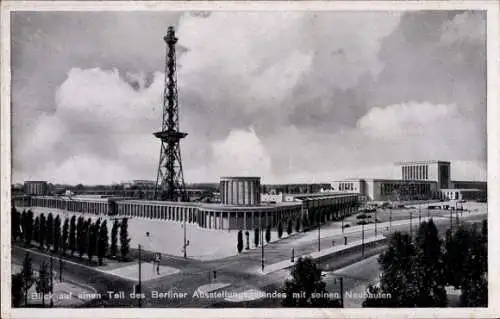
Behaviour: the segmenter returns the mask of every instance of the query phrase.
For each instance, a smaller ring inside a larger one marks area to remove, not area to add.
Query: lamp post
[[[412,220],[412,212],[410,209],[410,238],[413,239],[413,235]]]
[[[183,255],[184,259],[187,259],[187,247],[190,244],[186,237],[186,218],[184,218],[183,225],[183,242],[184,240],[183,247]]]
[[[420,203],[418,207],[419,221],[419,226],[421,223],[421,208]]]
[[[340,307],[343,308],[344,308],[344,296],[343,281],[343,277],[337,277],[339,278],[335,279],[335,284],[337,280],[338,279],[340,287]]]
[[[49,246],[50,256],[50,290],[51,294],[50,299],[50,306],[53,307],[53,257],[51,248]]]
[[[321,219],[321,212],[319,209],[318,214],[318,218],[317,216],[318,220],[318,250],[319,252],[321,248],[320,243],[320,235]]]
[[[364,258],[364,225],[365,225],[363,220],[362,225],[362,255]]]
[[[64,248],[63,247],[63,251],[62,249],[59,256],[59,281],[62,282],[62,277],[63,267],[62,256]]]
[[[374,227],[375,225],[374,229],[375,237],[377,236],[377,215],[378,211],[375,207],[375,223]]]
[[[341,215],[341,225],[342,233],[344,233],[344,214],[342,210]]]
[[[452,213],[451,208],[450,211],[450,230],[452,231],[453,230],[453,226]]]
[[[392,232],[392,207],[393,206],[389,207],[390,216],[389,217],[389,227]]]
[[[141,308],[142,306],[142,300],[141,295],[142,291],[142,285],[141,266],[141,246],[139,243],[138,248],[138,283],[137,287],[136,294],[139,294],[138,301],[138,307]]]
[[[263,272],[264,270],[264,244],[263,227],[263,222],[262,213],[260,217],[261,221],[261,228],[260,232],[261,242],[261,266]]]

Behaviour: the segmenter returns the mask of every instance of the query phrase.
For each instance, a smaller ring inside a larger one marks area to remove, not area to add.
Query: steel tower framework
[[[166,61],[165,66],[165,79],[163,97],[163,107],[162,130],[153,134],[153,135],[161,140],[161,146],[155,191],[155,199],[172,201],[181,200],[186,200],[186,196],[182,165],[180,146],[180,140],[188,135],[179,131],[179,117],[177,87],[176,74],[176,53],[175,46],[178,40],[175,36],[174,28],[170,26],[167,31],[167,35],[163,38],[167,45]]]

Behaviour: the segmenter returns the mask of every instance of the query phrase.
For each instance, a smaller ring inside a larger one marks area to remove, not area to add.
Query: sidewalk
[[[362,240],[358,240],[350,243],[346,245],[340,245],[332,247],[322,250],[300,256],[296,256],[295,259],[296,260],[301,257],[312,257],[313,259],[317,259],[340,252],[357,247],[362,245],[363,241]],[[260,267],[255,267],[251,268],[251,272],[256,274],[265,275],[280,270],[292,267],[295,263],[289,259],[278,262],[266,266],[263,272]],[[386,238],[382,234],[377,236],[370,237],[364,240],[364,245],[382,240]]]
[[[44,299],[45,306],[50,306],[50,301],[51,297],[55,307],[74,307],[83,304],[90,299],[98,295],[95,289],[87,285],[79,284],[68,281],[59,281],[59,277],[57,276],[57,272],[54,271],[53,283],[54,285],[52,294],[45,294]],[[32,287],[28,290],[28,305],[42,305],[42,294],[36,292],[36,283],[34,283]],[[18,273],[22,271],[22,266],[14,263],[12,266],[12,273]],[[34,269],[34,277],[38,279],[38,271]]]
[[[335,228],[328,226],[320,229],[320,239],[328,238],[333,236],[337,236],[362,232],[363,228],[363,225],[358,225],[345,228],[343,233],[341,228]],[[377,223],[377,229],[382,232],[388,227],[393,226],[391,227],[406,225],[410,225],[410,219],[405,219],[403,220],[398,220],[390,222],[385,222]],[[315,230],[307,233],[302,237],[297,239],[295,243],[299,243],[309,241],[317,241],[318,237],[317,233],[318,231],[316,228]],[[375,229],[375,223],[364,225],[364,231],[367,232]],[[427,221],[432,218],[434,220],[444,219],[444,217],[432,217],[422,216],[420,221]],[[416,218],[412,218],[411,221],[414,225],[418,224],[419,220],[418,215]]]

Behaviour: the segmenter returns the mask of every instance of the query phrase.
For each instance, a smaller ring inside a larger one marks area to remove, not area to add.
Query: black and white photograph
[[[2,57],[8,56],[7,76],[2,65],[2,86],[8,86],[8,97],[2,97],[2,135],[2,161],[9,161],[2,175],[2,257],[2,278],[8,290],[7,317],[26,307],[54,311],[61,308],[132,308],[275,309],[326,308],[333,317],[339,308],[357,309],[368,316],[376,308],[457,308],[473,316],[473,309],[494,307],[491,251],[492,219],[493,174],[491,162],[492,115],[490,80],[490,47],[488,28],[493,7],[498,19],[498,2],[485,2],[480,6],[406,8],[402,2],[379,8],[310,7],[299,9],[272,6],[259,10],[241,6],[214,8],[192,6],[130,9],[131,3],[107,2],[108,8],[50,5],[43,10],[25,3],[19,11],[14,1],[2,8],[2,33],[10,35],[2,48]]]

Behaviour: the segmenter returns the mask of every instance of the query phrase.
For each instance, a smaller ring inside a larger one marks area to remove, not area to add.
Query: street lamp
[[[261,221],[261,228],[260,232],[261,242],[261,263],[262,271],[264,271],[264,244],[263,227],[263,223],[262,212],[260,217]]]
[[[420,203],[418,207],[419,221],[419,226],[421,223],[421,208]]]
[[[53,307],[53,284],[54,286],[53,279],[53,260],[52,251],[50,247],[49,246],[50,258],[50,290],[51,294],[50,299],[50,306]]]
[[[389,225],[391,232],[392,230],[392,207],[393,206],[389,207],[390,216],[389,219]]]
[[[317,217],[318,223],[318,250],[319,252],[321,248],[320,243],[320,235],[321,219],[321,210],[318,210],[317,216],[319,217]]]
[[[180,227],[183,227],[183,242],[184,240],[183,247],[183,255],[184,259],[187,259],[187,247],[188,247],[190,243],[188,239],[187,241],[186,234],[186,218],[184,218],[183,225]]]
[[[412,220],[412,210],[410,210],[410,238],[413,239],[413,235]]]
[[[142,285],[141,266],[141,246],[139,243],[138,248],[138,283],[136,293],[136,295],[139,294],[138,298],[138,307],[141,308],[142,306],[142,300],[141,295],[142,291]]]
[[[344,308],[344,304],[343,281],[343,277],[338,277],[340,288],[340,307],[343,308]],[[335,285],[337,281],[337,279],[336,278],[334,281]]]
[[[362,221],[362,255],[364,258],[364,227],[365,223],[366,222]]]
[[[345,212],[341,211],[341,225],[342,233],[344,233],[344,213]]]
[[[375,237],[377,236],[377,215],[378,211],[376,207],[375,209],[375,225],[374,229]]]

